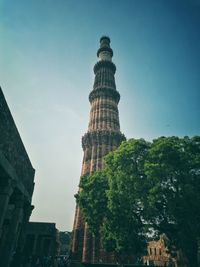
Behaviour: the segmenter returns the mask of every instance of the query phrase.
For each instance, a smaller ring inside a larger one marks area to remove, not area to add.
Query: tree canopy
[[[77,201],[81,208],[86,222],[87,222],[92,233],[96,234],[100,232],[103,237],[104,245],[107,250],[113,250],[124,259],[124,255],[136,255],[134,256],[144,255],[145,245],[149,237],[154,237],[164,232],[170,241],[168,247],[171,252],[181,249],[181,250],[188,262],[188,266],[198,266],[197,261],[197,249],[200,232],[200,137],[197,136],[192,138],[187,137],[183,138],[173,137],[161,137],[150,142],[141,139],[137,140],[133,139],[122,143],[118,149],[108,154],[105,158],[106,166],[103,171],[94,173],[89,176],[82,177],[80,185],[81,189],[77,195]]]

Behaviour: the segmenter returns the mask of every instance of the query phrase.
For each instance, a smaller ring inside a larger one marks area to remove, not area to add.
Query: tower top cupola
[[[102,36],[100,39],[100,47],[97,52],[97,56],[101,62],[101,60],[109,61],[112,61],[113,51],[110,47],[110,38],[107,36]]]

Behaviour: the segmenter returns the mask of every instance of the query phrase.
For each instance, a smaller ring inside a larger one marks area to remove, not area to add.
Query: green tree
[[[107,244],[109,240],[114,247],[110,247],[115,250],[123,262],[125,262],[129,259],[131,259],[131,255],[135,255],[135,260],[145,253],[147,240],[146,236],[147,228],[144,223],[141,215],[143,211],[143,204],[140,196],[145,194],[146,189],[143,182],[144,178],[144,163],[150,144],[144,140],[132,140],[134,139],[122,143],[119,149],[114,152],[107,155],[105,159],[106,163],[106,167],[105,171],[108,179],[108,184],[109,190],[107,190],[107,208],[109,212],[109,217],[104,221],[103,228],[105,244]]]
[[[173,251],[173,248],[180,249],[187,260],[187,265],[191,267],[198,266],[197,258],[198,242],[200,235],[200,149],[200,137],[187,138],[169,137],[168,138],[162,137],[153,141],[145,163],[145,172],[147,179],[146,183],[148,188],[147,200],[147,204],[145,208],[146,220],[153,225],[154,229],[161,233],[165,233],[171,242],[168,250]]]
[[[155,236],[161,233],[165,233],[170,241],[168,248],[171,252],[180,248],[188,262],[188,266],[193,267],[198,266],[197,259],[197,245],[200,233],[200,137],[187,138],[167,137],[162,137],[155,140],[151,143],[142,139],[138,140],[131,139],[127,142],[123,142],[119,148],[105,157],[106,167],[104,171],[92,175],[83,179],[82,188],[77,197],[78,202],[81,207],[86,220],[92,232],[96,233],[100,231],[103,238],[105,247],[109,250],[113,250],[121,257],[121,261],[127,261],[124,256],[134,254],[136,257],[143,254],[146,241],[150,233]]]

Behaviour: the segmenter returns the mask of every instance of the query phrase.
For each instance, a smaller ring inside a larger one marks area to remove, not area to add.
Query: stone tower
[[[112,61],[113,51],[110,47],[110,38],[104,35],[100,40],[100,47],[97,52],[98,62],[95,64],[94,69],[95,78],[93,88],[89,95],[89,99],[91,106],[91,108],[88,129],[87,133],[82,138],[82,145],[84,153],[81,176],[83,176],[102,169],[104,167],[104,163],[103,159],[104,155],[118,147],[122,140],[126,140],[124,136],[120,131],[118,107],[118,103],[120,99],[120,93],[116,90],[115,77],[116,66]],[[99,261],[104,262],[113,262],[112,255],[107,253],[101,249],[100,240],[96,240],[96,238],[92,238],[88,232],[88,226],[83,222],[80,208],[77,205],[76,209],[73,229],[72,250],[73,259],[78,261],[94,263]]]

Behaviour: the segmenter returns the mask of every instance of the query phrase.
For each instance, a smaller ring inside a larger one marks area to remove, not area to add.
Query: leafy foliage
[[[81,209],[85,221],[89,226],[89,230],[94,234],[98,234],[99,232],[100,226],[101,226],[106,213],[107,205],[107,201],[106,190],[108,190],[108,181],[106,176],[104,172],[103,171],[101,172],[96,172],[89,176],[85,176],[81,177],[80,188],[79,193],[75,195],[77,202],[79,205]]]
[[[188,261],[188,266],[197,266],[197,250],[198,240],[200,236],[200,151],[200,137],[184,138],[173,137],[167,138],[163,137],[153,141],[148,156],[145,163],[145,172],[149,189],[147,194],[148,204],[146,208],[146,217],[148,220],[159,233],[165,233],[171,241],[169,248],[171,251],[172,248],[181,249]]]
[[[109,217],[104,223],[103,231],[106,237],[106,241],[112,240],[113,247],[118,254],[125,255],[135,255],[136,257],[144,253],[146,241],[146,225],[142,223],[141,213],[143,210],[143,206],[140,197],[145,191],[145,187],[143,186],[144,174],[144,160],[148,150],[149,144],[143,140],[133,140],[133,139],[128,142],[123,142],[119,149],[105,157],[106,165],[106,172],[108,179],[109,190],[107,192],[107,196],[108,200],[107,207],[109,211]]]

